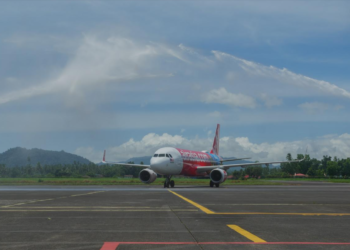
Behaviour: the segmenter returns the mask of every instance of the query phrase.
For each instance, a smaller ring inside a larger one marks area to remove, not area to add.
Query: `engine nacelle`
[[[225,170],[218,168],[213,170],[210,173],[210,178],[212,182],[216,184],[218,183],[222,183],[226,180],[227,176],[227,172]]]
[[[142,182],[147,184],[151,183],[155,181],[157,177],[157,175],[153,170],[147,169],[143,169],[139,174],[139,178]]]

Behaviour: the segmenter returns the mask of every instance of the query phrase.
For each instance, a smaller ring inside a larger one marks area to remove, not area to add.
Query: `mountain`
[[[44,165],[67,164],[71,164],[75,162],[79,162],[83,164],[88,164],[92,162],[80,156],[62,151],[52,151],[39,149],[33,148],[35,149],[29,149],[17,147],[8,150],[1,154],[0,155],[0,164],[4,164],[9,167],[20,166],[25,166],[30,163],[32,166],[36,166],[39,161],[42,166]]]

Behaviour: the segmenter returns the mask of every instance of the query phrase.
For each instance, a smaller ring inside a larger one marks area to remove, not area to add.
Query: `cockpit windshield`
[[[154,154],[153,158],[154,157],[163,157],[172,158],[172,155],[170,154]]]

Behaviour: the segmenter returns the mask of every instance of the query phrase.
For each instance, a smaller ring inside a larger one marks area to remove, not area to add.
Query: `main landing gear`
[[[171,177],[173,176],[167,176],[165,181],[164,184],[164,188],[169,188],[169,185],[172,189],[175,185],[175,184],[174,180],[171,180]]]
[[[211,181],[210,182],[210,187],[214,187],[214,185],[217,187],[221,186],[220,185],[220,183],[215,183]]]

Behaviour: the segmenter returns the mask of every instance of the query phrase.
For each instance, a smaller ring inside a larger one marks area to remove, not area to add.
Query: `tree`
[[[299,172],[299,167],[298,163],[281,163],[280,167],[282,171],[291,175],[293,175],[298,172]],[[291,154],[289,152],[286,157],[286,158],[288,161],[292,161],[293,159]],[[303,156],[304,155],[298,155],[298,159],[300,156],[302,160]]]
[[[327,167],[327,162],[330,161],[331,161],[331,156],[328,156],[327,155],[323,156],[323,159],[321,161],[322,166],[321,164],[321,166],[324,171],[326,171]]]
[[[234,178],[234,179],[238,179],[240,177],[241,173],[240,171],[236,170],[234,170],[232,174]]]
[[[334,161],[328,161],[327,164],[327,174],[331,177],[335,177],[333,176],[338,175],[338,163]]]
[[[305,160],[303,154],[298,154],[297,158],[298,160],[304,159],[303,161],[302,161],[298,163],[297,162],[298,168],[296,168],[300,171],[297,171],[303,174],[307,174],[312,163],[310,160],[310,156],[309,155],[305,155]]]
[[[4,177],[7,176],[7,172],[6,165],[4,164],[0,164],[0,177]]]
[[[340,173],[343,177],[347,177],[350,176],[350,158],[346,158],[348,159],[343,159],[338,162],[338,164],[340,168]]]
[[[255,177],[256,178],[260,177],[262,175],[263,169],[261,165],[259,166],[257,166],[253,167],[253,174]]]

